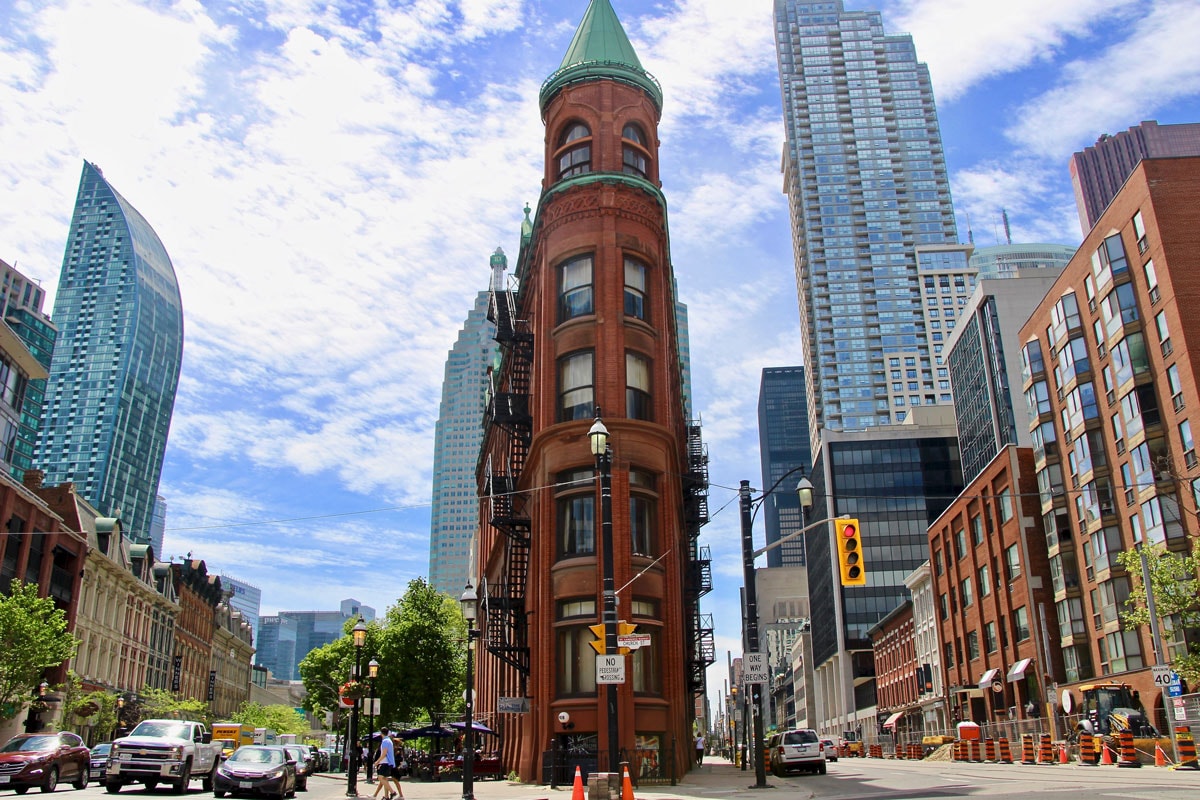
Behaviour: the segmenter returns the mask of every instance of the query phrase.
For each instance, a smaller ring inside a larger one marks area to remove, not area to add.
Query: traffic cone
[[[1155,758],[1154,765],[1157,767],[1166,767],[1166,756],[1160,745],[1156,742],[1155,747]]]
[[[1101,765],[1113,765],[1114,763],[1109,746],[1107,742],[1102,742]]]
[[[1070,761],[1066,745],[1064,744],[1059,747],[1059,760],[1058,758],[1060,764],[1069,764]]]
[[[585,793],[580,766],[576,765],[576,769],[574,779],[572,795],[572,800],[585,800]]]
[[[630,776],[628,766],[623,766],[623,773],[621,800],[635,800]]]

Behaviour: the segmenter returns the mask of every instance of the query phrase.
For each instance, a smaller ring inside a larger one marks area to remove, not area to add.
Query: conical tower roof
[[[544,114],[548,103],[561,89],[570,84],[600,79],[615,80],[636,86],[648,94],[661,112],[662,106],[662,91],[656,80],[644,70],[609,0],[592,0],[559,67],[544,83],[540,93],[540,104]]]

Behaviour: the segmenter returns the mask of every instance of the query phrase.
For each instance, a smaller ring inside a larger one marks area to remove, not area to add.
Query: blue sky
[[[161,489],[170,502],[165,555],[192,553],[263,590],[263,611],[334,608],[347,596],[384,609],[427,567],[432,440],[444,359],[478,291],[487,287],[489,253],[498,245],[515,255],[523,204],[538,201],[543,133],[537,107],[538,87],[559,62],[587,3],[582,0],[484,0],[381,2],[150,0],[5,0],[0,3],[0,153],[0,255],[54,292],[82,159],[92,160],[154,226],[174,261],[186,309],[185,359]],[[672,254],[681,297],[690,307],[694,392],[711,457],[713,519],[701,539],[713,549],[716,590],[704,603],[717,620],[720,673],[726,649],[739,649],[737,513],[733,498],[740,478],[760,484],[755,416],[760,369],[801,361],[788,217],[779,168],[783,134],[769,0],[612,0],[645,66],[663,84],[662,177],[670,208]],[[1066,165],[1071,152],[1140,121],[1200,122],[1200,7],[1192,0],[894,0],[872,4],[850,0],[849,8],[879,8],[889,32],[910,31],[933,76],[962,238],[969,218],[979,246],[997,243],[1001,208],[1008,208],[1015,240],[1078,243],[1080,233]]]

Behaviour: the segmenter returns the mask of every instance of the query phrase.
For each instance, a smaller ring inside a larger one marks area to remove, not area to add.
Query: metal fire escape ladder
[[[488,651],[527,677],[530,666],[525,600],[529,569],[531,521],[526,510],[526,500],[517,490],[526,461],[532,437],[532,417],[528,409],[534,340],[526,324],[516,318],[515,291],[492,289],[487,318],[495,324],[495,338],[503,350],[504,358],[499,378],[494,377],[485,417],[486,424],[495,426],[502,437],[503,466],[494,472],[490,460],[484,488],[488,503],[490,524],[505,535],[503,581],[488,584],[487,610],[489,631],[494,631],[487,644]]]
[[[702,440],[700,421],[694,420],[687,425],[687,472],[683,480],[684,522],[688,540],[688,559],[684,595],[685,628],[688,643],[687,668],[690,688],[694,694],[704,694],[706,690],[706,670],[715,660],[715,643],[712,616],[700,614],[700,598],[712,590],[711,554],[708,546],[700,547],[696,542],[701,527],[709,521],[708,502],[709,475],[707,449]]]

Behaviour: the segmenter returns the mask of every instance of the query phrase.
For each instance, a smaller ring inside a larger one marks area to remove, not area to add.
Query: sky
[[[499,245],[516,261],[523,205],[538,203],[544,150],[537,89],[559,63],[586,8],[586,0],[249,0],[0,0],[0,228],[0,257],[46,286],[51,307],[83,159],[91,160],[154,227],[174,262],[186,311],[184,361],[160,491],[169,500],[164,556],[192,555],[263,590],[262,611],[333,609],[350,596],[384,611],[427,569],[433,440],[444,362],[477,292],[487,288],[489,255]],[[718,663],[710,672],[710,692],[720,690],[726,650],[740,651],[737,483],[760,485],[756,413],[761,368],[802,363],[793,261],[781,168],[783,129],[770,0],[612,0],[642,62],[664,87],[660,161],[679,296],[689,307],[694,402],[710,453],[712,519],[700,539],[712,548],[715,590],[701,604],[716,619]],[[1014,241],[1077,244],[1081,237],[1067,166],[1072,152],[1148,118],[1163,124],[1200,121],[1200,5],[1191,0],[847,0],[849,9],[880,9],[888,33],[910,32],[932,75],[961,238],[971,229],[980,247],[1002,242],[1001,209],[1008,210]]]

